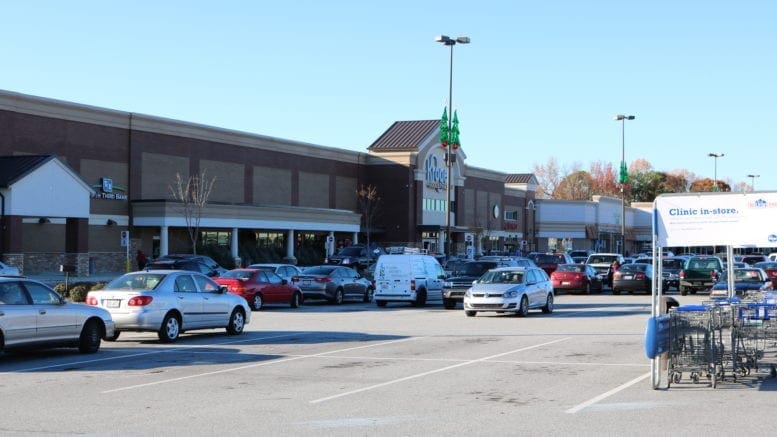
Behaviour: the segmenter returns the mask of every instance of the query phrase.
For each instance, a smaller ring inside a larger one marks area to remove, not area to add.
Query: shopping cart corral
[[[777,376],[777,304],[771,299],[764,299],[757,302],[732,299],[705,302],[701,305],[686,305],[671,309],[663,318],[667,330],[665,351],[666,363],[667,387],[684,382],[698,383],[705,380],[714,388],[722,381],[736,382],[738,378],[750,376]]]

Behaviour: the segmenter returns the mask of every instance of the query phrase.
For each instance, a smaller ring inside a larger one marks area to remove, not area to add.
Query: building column
[[[297,260],[294,255],[295,237],[295,233],[293,229],[287,230],[286,247],[286,256],[283,260],[284,262],[292,264],[296,264]]]
[[[242,267],[242,262],[239,256],[238,243],[238,228],[233,228],[231,236],[231,254],[234,261],[236,267]]]
[[[168,255],[169,251],[169,237],[168,233],[169,227],[167,226],[161,226],[160,231],[160,240],[159,257],[163,256]]]
[[[88,239],[89,227],[87,218],[66,218],[65,231],[65,264],[75,266],[75,272],[76,276],[88,276],[90,271],[89,266],[89,250]]]
[[[354,232],[353,235],[352,240],[352,244],[359,244],[358,236],[359,234],[358,232]]]
[[[327,258],[331,256],[335,253],[336,245],[336,243],[334,237],[334,231],[330,231],[327,238],[326,252]]]

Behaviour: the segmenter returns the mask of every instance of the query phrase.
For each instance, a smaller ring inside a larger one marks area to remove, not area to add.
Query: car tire
[[[375,302],[378,307],[386,307],[387,305],[387,301],[381,300],[376,300]]]
[[[543,313],[549,314],[553,312],[554,298],[552,293],[547,294],[546,305],[541,308]]]
[[[87,354],[96,353],[99,349],[103,332],[102,328],[98,322],[94,320],[89,320],[84,326],[80,335],[79,344],[79,352]]]
[[[301,295],[298,291],[294,291],[292,295],[290,303],[290,307],[293,308],[297,308],[302,305]]]
[[[452,310],[456,308],[456,300],[447,298],[443,298],[443,302],[444,308],[448,310]]]
[[[340,305],[342,304],[344,300],[343,291],[340,287],[335,292],[333,299],[329,302],[335,304]]]
[[[682,296],[686,296],[688,291],[687,287],[681,285],[680,287],[679,285],[679,290]]]
[[[424,289],[419,289],[416,294],[416,298],[412,303],[413,306],[418,307],[422,307],[425,305],[427,297],[426,294],[426,290]]]
[[[109,337],[105,337],[104,340],[107,341],[112,342],[117,341],[120,336],[121,332],[120,330],[115,329],[113,335]]]
[[[518,311],[517,309],[516,315],[520,317],[526,317],[528,314],[529,309],[528,298],[525,296],[523,296],[520,301]]]
[[[168,313],[164,318],[161,326],[158,332],[158,336],[161,342],[166,343],[171,343],[177,340],[181,332],[181,322],[178,316],[172,313]]]
[[[232,313],[229,320],[228,325],[226,329],[228,335],[238,335],[242,334],[245,326],[245,314],[241,308],[235,308]]]
[[[584,294],[589,295],[591,294],[591,286],[590,282],[588,282],[584,291]]]
[[[476,316],[477,311],[465,310],[465,315],[468,317],[472,317]]]
[[[259,293],[255,293],[251,301],[251,309],[255,311],[260,311],[263,307],[263,298],[261,294]]]
[[[368,303],[372,301],[373,291],[374,290],[370,287],[368,287],[365,291],[364,298],[363,296],[363,301],[364,303]]]

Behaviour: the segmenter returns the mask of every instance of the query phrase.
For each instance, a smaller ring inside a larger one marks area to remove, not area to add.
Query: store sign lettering
[[[426,186],[438,192],[447,188],[447,171],[444,167],[438,166],[438,156],[430,156],[425,160],[426,182]]]
[[[91,198],[96,199],[123,200],[128,200],[125,188],[114,185],[112,178],[104,177],[100,179],[100,183],[92,186],[94,190]]]

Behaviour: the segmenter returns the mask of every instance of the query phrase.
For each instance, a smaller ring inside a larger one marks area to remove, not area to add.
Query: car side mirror
[[[228,291],[228,287],[225,285],[220,285],[219,288],[219,292],[222,293],[227,293]]]
[[[288,280],[286,279],[282,279],[281,283],[282,285],[286,285],[288,284]]]

